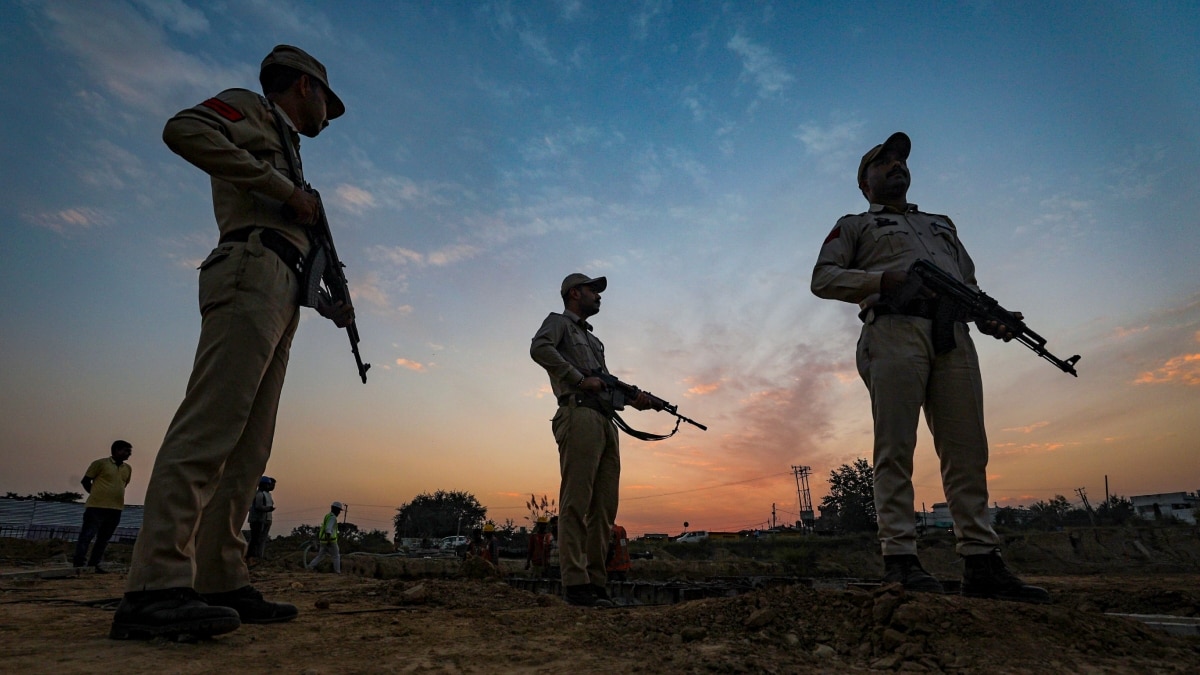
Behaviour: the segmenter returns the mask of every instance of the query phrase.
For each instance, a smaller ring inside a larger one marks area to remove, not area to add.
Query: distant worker
[[[531,570],[534,578],[545,578],[549,566],[553,545],[553,536],[550,531],[549,520],[548,516],[539,516],[529,538],[527,557],[525,565],[525,570]]]
[[[117,440],[110,445],[110,456],[93,461],[84,474],[81,484],[90,497],[86,500],[82,525],[76,545],[73,562],[76,568],[92,567],[96,573],[106,573],[101,564],[108,542],[119,525],[123,511],[125,490],[131,479],[131,466],[126,463],[132,454],[132,444],[123,440]],[[95,542],[89,558],[87,551],[94,537]]]
[[[975,267],[949,217],[922,212],[908,202],[910,138],[899,131],[861,157],[856,183],[870,204],[868,212],[842,217],[823,242],[812,276],[811,289],[816,296],[858,304],[863,325],[857,345],[857,368],[869,392],[874,420],[874,499],[884,564],[883,582],[900,584],[909,591],[943,593],[942,583],[923,569],[917,555],[914,513],[913,458],[922,408],[932,435],[957,540],[956,551],[966,561],[961,592],[965,596],[1034,602],[1050,602],[1046,590],[1026,584],[1009,571],[1000,554],[1000,541],[989,519],[987,480],[988,448],[984,423],[983,389],[977,354],[966,323],[952,322],[944,338],[933,328],[938,311],[936,297],[922,297],[898,306],[892,294],[904,285],[909,267],[919,259],[927,259],[961,282],[976,289]],[[976,323],[980,332],[1007,341],[1014,336],[1009,328],[996,322]]]
[[[608,552],[606,567],[608,579],[612,581],[626,581],[632,566],[627,533],[624,527],[614,523],[611,532],[611,540]]]
[[[121,639],[187,635],[205,637],[237,630],[242,623],[270,623],[295,619],[298,608],[288,603],[268,601],[251,584],[245,558],[247,544],[241,532],[254,497],[256,483],[268,464],[291,346],[300,318],[300,277],[310,246],[308,228],[320,219],[320,201],[304,189],[299,150],[300,135],[314,138],[346,109],[330,87],[325,66],[301,49],[279,44],[263,59],[258,73],[263,95],[244,89],[228,89],[172,117],[163,128],[163,140],[171,150],[208,175],[220,240],[199,267],[200,336],[185,395],[162,441],[147,488],[142,526],[134,550],[124,598],[114,615],[110,638]],[[343,328],[354,322],[353,307],[348,303],[319,303],[318,313]]]
[[[340,552],[338,544],[338,534],[337,519],[344,509],[342,502],[334,501],[331,505],[331,510],[324,518],[318,534],[319,552],[307,566],[308,570],[315,570],[318,564],[327,557],[331,559],[334,572],[340,574]]]
[[[249,523],[251,534],[246,561],[261,561],[264,557],[265,546],[268,540],[275,508],[272,493],[276,486],[276,479],[264,475],[259,482],[259,486],[252,503],[249,515]]]
[[[569,604],[581,606],[612,606],[607,593],[606,555],[610,536],[610,527],[616,517],[619,495],[620,464],[618,430],[612,418],[612,405],[601,400],[606,385],[594,372],[608,373],[603,344],[593,334],[587,319],[600,311],[601,294],[607,287],[606,277],[590,278],[580,272],[567,275],[559,288],[565,311],[548,315],[531,341],[530,357],[547,371],[558,406],[551,428],[558,445],[560,462],[559,523],[557,535],[564,598]],[[638,410],[648,409],[651,400],[642,392],[629,404]]]
[[[495,565],[499,566],[499,545],[494,524],[490,523],[486,523],[483,528],[483,544],[480,555],[485,560]]]

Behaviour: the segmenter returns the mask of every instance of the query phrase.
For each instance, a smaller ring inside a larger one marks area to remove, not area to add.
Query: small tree
[[[487,509],[480,504],[472,494],[466,492],[439,490],[432,494],[424,493],[398,508],[393,520],[395,536],[398,540],[406,536],[437,539],[470,531],[474,528],[481,527],[486,517]]]
[[[1032,524],[1047,529],[1051,529],[1061,526],[1066,515],[1072,508],[1070,503],[1065,496],[1057,495],[1050,501],[1038,501],[1030,506],[1030,510],[1033,514]]]
[[[873,467],[863,458],[859,458],[851,465],[844,465],[832,471],[829,478],[830,492],[822,500],[822,508],[836,510],[839,529],[846,532],[863,531],[873,531],[877,529],[877,517],[874,504],[873,479]]]
[[[1111,495],[1108,500],[1100,505],[1097,509],[1097,513],[1101,523],[1108,523],[1120,525],[1125,523],[1136,516],[1135,508],[1130,500],[1118,495]]]

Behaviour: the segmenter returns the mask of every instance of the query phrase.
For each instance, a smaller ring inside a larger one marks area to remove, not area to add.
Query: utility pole
[[[792,465],[792,470],[796,479],[801,524],[803,529],[811,531],[815,524],[814,513],[808,479],[812,467]]]
[[[1076,488],[1076,492],[1081,499],[1087,513],[1092,526],[1095,527],[1095,514],[1087,498],[1086,489],[1082,487]]]

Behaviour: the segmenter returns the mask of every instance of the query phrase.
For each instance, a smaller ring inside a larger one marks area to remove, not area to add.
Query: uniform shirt
[[[252,522],[271,522],[273,519],[273,513],[274,508],[273,497],[270,491],[264,490],[257,490],[250,512],[249,519]]]
[[[582,392],[577,385],[588,371],[597,370],[607,373],[604,357],[604,347],[600,340],[593,335],[589,324],[569,310],[565,310],[562,314],[550,313],[532,340],[530,352],[532,359],[547,370],[553,392],[557,398],[565,394]]]
[[[131,478],[131,466],[124,462],[118,466],[111,456],[93,461],[85,472],[85,476],[94,480],[85,506],[91,508],[99,508],[123,510],[125,489]]]
[[[882,275],[886,271],[905,271],[919,259],[926,259],[956,279],[978,291],[974,264],[958,237],[955,226],[947,216],[920,212],[912,203],[904,210],[872,203],[868,212],[842,217],[825,240],[814,268],[811,284],[812,292],[819,297],[857,303],[865,310],[878,302]]]
[[[290,138],[291,149],[283,145],[272,110],[278,108],[264,97],[246,89],[229,89],[192,108],[180,112],[168,121],[163,132],[163,141],[176,153],[208,174],[211,178],[214,213],[221,235],[248,227],[264,227],[277,229],[302,253],[308,253],[309,243],[304,228],[284,218],[281,207],[297,186],[289,175],[288,152],[294,152],[297,175],[294,180],[303,182],[299,156],[299,136],[290,120],[282,111],[285,131]]]

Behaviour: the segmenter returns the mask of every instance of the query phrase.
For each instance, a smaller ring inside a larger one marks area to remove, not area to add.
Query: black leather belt
[[[936,300],[918,299],[909,302],[899,309],[890,306],[882,302],[860,312],[859,317],[864,321],[868,311],[873,311],[876,317],[896,314],[914,316],[933,320],[936,310]]]
[[[272,251],[290,268],[297,273],[298,277],[303,275],[303,256],[297,248],[283,235],[277,230],[270,228],[246,227],[225,234],[220,237],[219,243],[238,242],[246,242],[255,230],[260,231],[260,240],[264,247]]]
[[[570,406],[573,402],[576,407],[587,407],[598,411],[606,415],[610,414],[610,411],[605,410],[599,401],[581,394],[576,393],[572,394],[565,394],[558,397],[558,404],[561,406]]]

